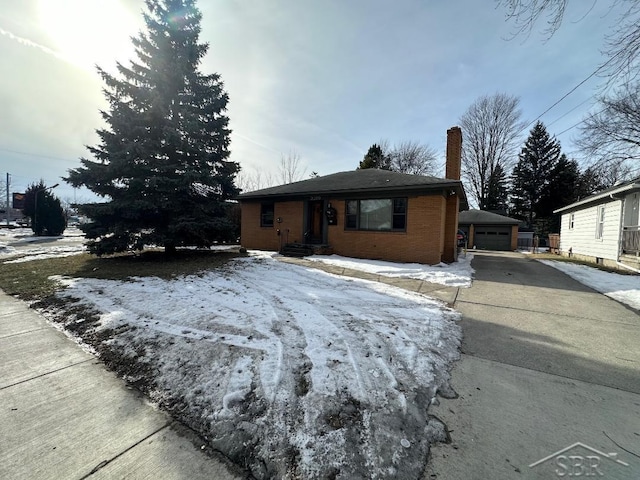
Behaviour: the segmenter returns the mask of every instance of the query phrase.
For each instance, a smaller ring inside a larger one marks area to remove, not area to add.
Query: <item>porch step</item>
[[[310,256],[314,254],[314,250],[313,246],[303,244],[289,243],[282,248],[280,252],[283,256],[296,257],[302,258],[300,257]]]

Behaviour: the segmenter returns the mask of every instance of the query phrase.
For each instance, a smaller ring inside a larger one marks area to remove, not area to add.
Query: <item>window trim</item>
[[[397,233],[407,232],[408,201],[408,197],[385,197],[383,198],[366,198],[358,199],[354,198],[345,200],[344,213],[345,211],[344,230],[347,231],[359,231],[374,232]],[[391,228],[387,229],[381,229],[361,228],[361,202],[366,201],[372,201],[375,200],[391,200],[391,215],[389,219]],[[404,224],[403,228],[393,228],[394,220],[400,216],[404,218]],[[396,213],[397,201],[404,201],[404,212],[400,213]],[[356,209],[355,213],[349,213],[349,206],[350,202],[356,202]],[[353,227],[348,226],[350,221],[350,219],[352,223],[355,218],[355,226]]]
[[[572,212],[569,217],[569,230],[573,230],[575,225],[575,214],[576,213]]]
[[[274,224],[275,216],[275,202],[262,202],[260,205],[260,227],[265,228],[273,228]],[[264,220],[269,217],[269,212],[265,211],[265,207],[270,207],[270,211],[271,221],[269,222]]]
[[[596,240],[603,240],[604,233],[605,211],[605,205],[600,205],[597,210],[596,229]]]

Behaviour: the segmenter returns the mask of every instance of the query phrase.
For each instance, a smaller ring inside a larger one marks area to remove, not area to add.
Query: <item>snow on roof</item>
[[[520,220],[515,219],[490,212],[473,209],[471,210],[463,211],[459,213],[459,218],[458,223],[463,225],[472,224],[511,225],[516,225],[520,223]]]

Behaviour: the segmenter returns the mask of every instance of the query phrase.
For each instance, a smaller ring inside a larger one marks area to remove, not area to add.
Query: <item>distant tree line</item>
[[[427,145],[408,140],[400,142],[392,147],[390,147],[388,142],[384,140],[371,146],[360,163],[357,169],[375,168],[409,174],[422,175],[435,175],[437,157],[435,150]]]
[[[544,123],[537,121],[531,129],[525,142],[521,144],[520,135],[524,127],[517,97],[501,94],[479,97],[460,118],[463,134],[462,173],[468,195],[479,209],[502,213],[521,220],[527,226],[541,235],[559,231],[559,218],[553,211],[621,181],[628,180],[639,174],[640,138],[640,88],[627,87],[612,97],[601,99],[602,108],[599,113],[588,116],[582,126],[582,135],[578,144],[585,157],[592,160],[581,170],[577,160],[570,159],[562,152],[560,142],[550,135]]]

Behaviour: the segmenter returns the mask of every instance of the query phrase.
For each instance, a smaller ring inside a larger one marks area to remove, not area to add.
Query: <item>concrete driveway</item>
[[[471,289],[461,289],[454,308],[462,313],[463,355],[452,371],[453,386],[459,396],[434,407],[432,413],[445,422],[450,432],[451,443],[433,447],[424,479],[487,479],[587,477],[619,479],[640,479],[640,317],[639,313],[575,281],[561,272],[520,254],[500,252],[477,252],[472,265],[477,272]],[[555,456],[553,454],[577,443],[581,443]],[[546,457],[550,459],[530,467]]]

